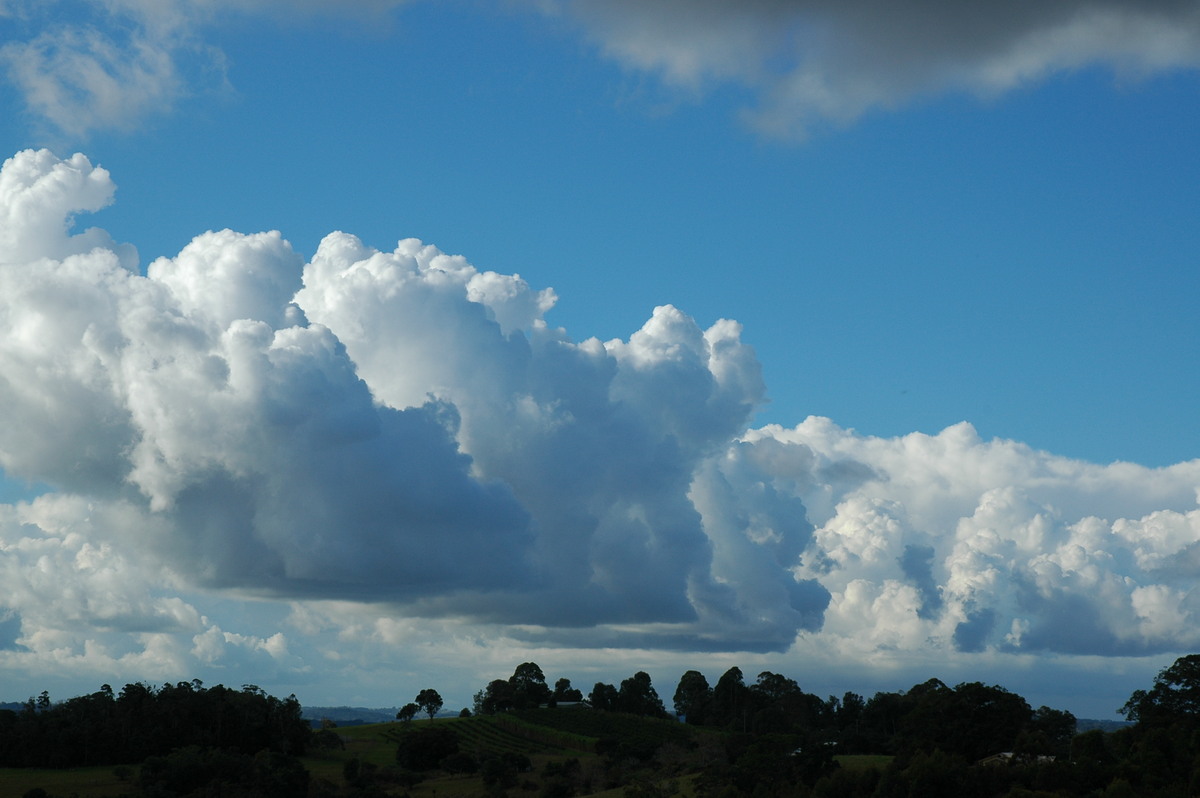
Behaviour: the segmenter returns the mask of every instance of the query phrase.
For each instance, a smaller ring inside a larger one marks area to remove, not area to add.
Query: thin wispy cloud
[[[981,3],[925,2],[901,7],[784,0],[625,1],[547,0],[522,4],[528,11],[571,20],[604,54],[629,69],[657,76],[665,85],[694,96],[729,83],[746,89],[753,100],[742,110],[749,124],[768,135],[803,138],[812,128],[847,124],[874,110],[889,110],[950,92],[988,98],[1074,70],[1099,65],[1123,80],[1200,66],[1200,10],[1194,2],[1157,2]],[[78,142],[94,129],[129,130],[192,95],[222,85],[228,72],[222,52],[208,41],[213,30],[236,21],[270,25],[331,16],[380,19],[417,0],[360,0],[356,2],[261,0],[253,3],[116,0],[59,0],[42,4],[15,3],[8,13],[24,34],[0,48],[0,63],[25,99],[27,110]]]
[[[1057,73],[1097,66],[1111,70],[1121,79],[1141,77],[1161,71],[1200,66],[1200,7],[1191,2],[1174,2],[962,3],[936,1],[911,4],[810,2],[806,0],[762,0],[747,3],[734,0],[623,2],[579,0],[550,4],[579,18],[605,53],[627,66],[659,75],[669,84],[697,92],[729,81],[749,89],[755,100],[745,108],[746,119],[761,131],[786,137],[803,136],[813,127],[846,124],[871,111],[890,110],[947,92],[988,98],[1041,81]]]

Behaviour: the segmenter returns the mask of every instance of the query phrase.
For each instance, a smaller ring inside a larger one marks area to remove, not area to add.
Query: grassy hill
[[[395,751],[405,737],[435,727],[453,732],[460,750],[478,764],[507,757],[507,761],[526,763],[503,790],[511,798],[538,798],[545,795],[622,796],[629,785],[636,785],[642,794],[691,795],[696,772],[723,748],[726,735],[670,721],[585,710],[542,709],[501,715],[356,725],[331,729],[332,747],[314,747],[301,760],[313,780],[310,796],[343,796],[357,793],[425,798],[461,798],[490,794],[482,772],[428,771],[418,776],[399,769]],[[41,787],[50,795],[95,798],[137,794],[137,768],[94,767],[63,770],[0,769],[0,798],[18,798],[34,787]],[[885,767],[888,757],[847,757],[842,766],[853,769]]]
[[[457,738],[460,751],[480,762],[507,756],[514,762],[524,758],[528,765],[505,790],[511,796],[541,796],[548,784],[569,782],[573,794],[588,795],[619,787],[635,778],[650,778],[655,771],[650,763],[641,764],[631,752],[617,750],[628,741],[684,741],[690,731],[680,724],[589,711],[543,710],[525,713],[367,725],[334,729],[346,748],[326,749],[303,758],[314,780],[322,780],[331,791],[348,788],[347,763],[354,760],[372,769],[376,785],[389,794],[409,794],[412,798],[479,795],[488,793],[482,773],[427,772],[419,783],[411,784],[396,766],[395,752],[403,737],[435,726],[452,731]]]

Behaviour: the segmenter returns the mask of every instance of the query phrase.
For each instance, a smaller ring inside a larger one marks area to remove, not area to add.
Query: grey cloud
[[[922,598],[922,604],[918,613],[921,618],[935,617],[942,606],[942,600],[933,571],[934,558],[936,553],[933,547],[914,544],[907,544],[899,561],[902,571],[916,586]]]
[[[659,73],[671,84],[697,90],[715,82],[733,81],[749,87],[758,97],[746,116],[759,128],[775,135],[802,136],[814,125],[846,123],[871,110],[889,110],[927,96],[948,92],[990,96],[1059,72],[1098,64],[1133,75],[1200,66],[1200,4],[1181,0],[1154,2],[1079,0],[1063,3],[958,3],[941,0],[904,4],[827,2],[823,0],[762,0],[758,2],[662,0],[649,1],[563,0],[553,6],[571,11],[609,56],[633,67]]]
[[[0,613],[0,650],[15,648],[21,625],[19,616],[14,612]]]
[[[869,112],[891,110],[924,98],[949,92],[991,97],[1057,73],[1101,64],[1126,77],[1200,66],[1200,6],[1193,0],[1091,0],[958,3],[942,0],[903,4],[829,2],[825,0],[641,0],[525,0],[532,11],[573,18],[606,55],[631,68],[660,75],[668,86],[699,95],[711,85],[731,82],[747,87],[753,99],[743,115],[753,126],[773,136],[804,137],[813,127],[846,124]],[[237,15],[269,20],[339,16],[384,23],[406,0],[266,0],[193,3],[182,0],[93,0],[78,4],[88,15],[88,24],[48,26],[55,3],[25,4],[9,20],[15,31],[0,51],[0,66],[22,94],[29,112],[75,141],[98,129],[130,130],[148,116],[168,110],[183,97],[223,89],[226,79],[222,55],[205,40],[207,32]]]
[[[978,652],[983,650],[995,625],[996,619],[996,612],[989,608],[970,610],[967,614],[967,619],[957,624],[954,629],[953,640],[957,649],[966,652]]]

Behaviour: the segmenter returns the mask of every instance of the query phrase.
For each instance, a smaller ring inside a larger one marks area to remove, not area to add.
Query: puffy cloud
[[[798,497],[805,498],[816,527],[797,573],[818,579],[833,595],[824,633],[856,640],[894,638],[906,627],[911,648],[931,645],[950,651],[1047,651],[1068,654],[1148,654],[1185,648],[1195,642],[1191,565],[1200,535],[1195,508],[1200,477],[1200,460],[1154,470],[1122,462],[1103,466],[1060,458],[1011,441],[981,441],[969,425],[957,424],[936,435],[914,434],[892,439],[866,437],[839,428],[826,419],[811,418],[793,429],[770,427],[746,433],[745,444],[766,447],[771,456],[758,478],[765,484],[782,463],[789,463],[787,483]],[[907,614],[908,624],[895,616],[897,601]],[[797,449],[789,459],[779,449]]]
[[[48,486],[48,494],[0,509],[0,667],[30,671],[192,675],[251,666],[295,683],[328,666],[359,679],[344,650],[378,663],[414,639],[442,639],[421,654],[431,664],[501,643],[504,652],[558,652],[550,662],[581,663],[588,648],[632,649],[663,663],[675,652],[780,652],[826,663],[937,663],[973,658],[1148,656],[1196,645],[1199,627],[1200,460],[1157,469],[1069,460],[1005,440],[983,441],[969,424],[894,438],[866,437],[814,416],[791,428],[746,429],[765,392],[758,363],[738,324],[724,319],[705,329],[672,305],[660,307],[626,339],[577,341],[545,321],[555,295],[409,238],[382,252],[345,233],[330,233],[307,262],[277,233],[208,232],[140,274],[130,251],[96,229],[73,235],[72,214],[105,206],[113,192],[111,177],[84,158],[29,151],[8,160],[0,172],[0,339],[0,465],[9,476]],[[230,625],[228,601],[248,621]]]
[[[777,135],[801,135],[817,122],[846,123],[873,109],[890,109],[923,97],[949,91],[988,96],[1064,71],[1099,64],[1133,75],[1200,65],[1200,5],[1189,1],[1075,0],[1063,3],[962,3],[935,1],[901,5],[832,3],[819,0],[703,0],[650,0],[646,2],[595,0],[561,0],[539,5],[575,15],[608,55],[631,67],[660,74],[670,84],[696,91],[714,82],[733,81],[751,89],[758,104],[746,114],[756,127]]]
[[[326,237],[308,265],[278,233],[209,232],[194,239],[178,256],[152,262],[144,277],[124,267],[111,247],[68,247],[67,214],[107,201],[112,181],[80,155],[63,162],[44,152],[23,152],[5,166],[22,176],[22,191],[0,195],[33,219],[30,241],[6,260],[0,316],[13,327],[0,349],[9,412],[0,428],[0,461],[7,473],[124,509],[128,516],[112,540],[139,547],[189,585],[288,597],[326,597],[393,603],[410,615],[457,616],[554,629],[604,627],[611,636],[643,635],[676,646],[786,647],[799,627],[818,627],[827,595],[788,571],[799,544],[741,534],[738,517],[707,525],[689,495],[696,471],[743,429],[764,391],[757,361],[732,321],[703,330],[676,308],[662,307],[628,340],[574,342],[542,320],[555,297],[517,278],[485,272],[411,238],[382,253],[341,232]]]
[[[464,612],[547,627],[621,626],[589,635],[647,636],[672,646],[731,645],[730,634],[748,647],[786,647],[798,627],[819,618],[824,601],[822,592],[793,598],[803,609],[776,612],[773,597],[738,595],[756,590],[748,581],[726,587],[723,575],[741,556],[714,544],[718,533],[707,527],[688,496],[697,467],[743,429],[764,391],[758,365],[735,323],[722,320],[706,331],[674,307],[662,307],[628,340],[574,342],[542,321],[553,294],[532,291],[523,281],[478,272],[468,263],[413,240],[402,241],[392,253],[375,251],[345,233],[326,237],[308,266],[296,301],[310,320],[327,326],[341,341],[378,402],[394,408],[412,407],[432,397],[454,405],[461,421],[457,437],[479,478],[504,482],[534,518],[537,537],[530,557],[540,568],[542,585],[527,596],[488,597],[483,605],[472,595],[432,598],[421,605],[424,612]],[[797,584],[784,562],[773,561],[771,578],[787,588]],[[517,329],[509,310],[514,306],[524,308],[524,326]],[[504,285],[504,291],[480,291],[481,277],[487,286]]]
[[[69,235],[68,230],[76,211],[97,211],[111,203],[114,187],[107,170],[92,165],[81,153],[61,162],[49,151],[43,150],[7,160],[0,172],[0,252],[0,262],[20,263],[40,257],[61,258],[103,247],[118,251],[125,266],[131,266],[136,254],[130,246],[118,247],[105,232],[94,227],[76,235]]]

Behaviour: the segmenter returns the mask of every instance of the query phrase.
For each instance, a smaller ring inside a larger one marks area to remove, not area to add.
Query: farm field
[[[129,782],[120,780],[114,773],[114,767],[108,766],[64,769],[36,769],[0,768],[0,798],[20,798],[30,790],[39,787],[54,796],[77,796],[81,798],[105,798],[132,792],[136,786]],[[129,768],[130,779],[136,780],[137,767]]]

